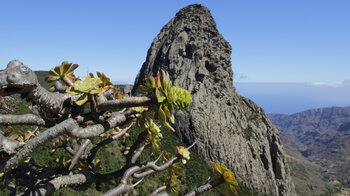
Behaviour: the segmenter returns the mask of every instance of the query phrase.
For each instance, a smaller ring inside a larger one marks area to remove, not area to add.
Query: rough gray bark
[[[107,100],[101,103],[98,103],[98,104],[97,108],[101,110],[121,109],[124,108],[132,107],[143,106],[148,105],[152,103],[152,100],[148,97],[128,97],[123,99]]]
[[[224,179],[222,178],[218,178],[220,179],[216,179],[205,184],[199,187],[194,190],[189,192],[190,193],[185,194],[185,196],[194,196],[199,195],[219,185],[223,183],[224,181]]]
[[[268,195],[295,195],[294,186],[291,180],[290,173],[277,129],[271,124],[263,110],[251,101],[238,95],[233,85],[233,73],[230,60],[231,47],[218,31],[215,22],[208,9],[201,5],[191,5],[179,11],[169,23],[165,25],[159,34],[154,40],[148,52],[147,58],[136,78],[134,88],[144,83],[144,79],[149,76],[156,75],[157,70],[162,69],[168,72],[174,84],[191,92],[193,101],[191,106],[185,111],[179,111],[175,113],[176,123],[174,127],[180,138],[187,144],[192,143],[196,137],[202,139],[195,149],[205,160],[223,163],[233,170],[239,182],[249,188],[256,189]],[[133,89],[134,94],[136,89]]]
[[[31,140],[25,145],[12,157],[7,161],[6,160],[5,164],[0,166],[0,171],[5,172],[7,172],[11,170],[16,168],[18,165],[24,161],[26,157],[30,156],[30,155],[35,149],[49,141],[68,131],[72,130],[77,127],[77,126],[76,122],[72,119],[67,119],[59,124],[48,129]]]
[[[8,63],[6,70],[0,71],[0,96],[6,96],[11,95],[17,93],[22,94],[22,96],[32,103],[37,106],[41,116],[47,118],[60,118],[64,103],[72,106],[73,102],[79,98],[79,96],[73,96],[67,93],[51,92],[48,91],[39,84],[35,73],[21,62],[14,60]]]
[[[46,124],[44,119],[37,116],[33,114],[14,115],[12,114],[0,114],[0,125],[34,125],[43,126]]]

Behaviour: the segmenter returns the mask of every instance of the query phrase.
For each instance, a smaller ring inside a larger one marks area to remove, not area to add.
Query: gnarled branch
[[[140,106],[144,106],[152,104],[155,101],[148,97],[127,97],[127,98],[111,100],[108,100],[97,104],[97,108],[100,110],[106,111],[107,110],[111,110],[127,108]]]
[[[19,115],[9,114],[3,115],[5,114],[0,114],[0,125],[33,125],[44,126],[47,124],[44,119],[33,114],[25,114]]]
[[[98,124],[88,126],[84,128],[78,128],[70,131],[69,134],[75,137],[80,138],[90,138],[98,136],[104,132],[121,125],[125,123],[127,121],[127,117],[135,113],[135,111],[129,110],[123,113],[119,112],[113,112],[110,118],[107,119],[106,122]]]
[[[25,160],[26,157],[30,156],[30,155],[35,149],[49,141],[68,131],[74,130],[73,129],[77,126],[76,122],[72,119],[68,119],[48,129],[32,139],[25,145],[12,157],[7,161],[6,162],[1,164],[0,169],[1,171],[6,172],[7,172],[15,168],[21,163]]]

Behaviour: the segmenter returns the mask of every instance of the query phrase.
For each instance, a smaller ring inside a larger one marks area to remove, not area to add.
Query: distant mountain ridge
[[[278,113],[291,114],[315,108],[321,108],[329,106],[333,106],[344,107],[349,106],[350,90],[350,85],[334,86],[320,86],[310,83],[288,83],[280,82],[282,83],[256,82],[239,82],[235,81],[235,86],[237,91],[240,95],[251,99],[261,107],[268,113]]]
[[[323,168],[320,172],[329,181],[333,183],[340,183],[344,185],[350,185],[350,107],[331,107],[325,108],[313,109],[293,114],[268,114],[271,121],[275,126],[277,126],[281,134],[281,139],[284,144],[284,148],[287,153],[293,156],[303,158]]]

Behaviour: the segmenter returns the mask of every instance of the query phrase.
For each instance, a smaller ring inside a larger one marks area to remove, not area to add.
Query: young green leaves
[[[174,132],[175,131],[169,123],[168,121],[174,124],[175,119],[173,114],[174,110],[184,109],[190,105],[192,101],[192,98],[189,92],[185,90],[178,87],[173,86],[168,73],[167,73],[162,70],[161,73],[159,71],[156,78],[152,77],[146,78],[146,82],[145,86],[140,86],[138,90],[146,94],[150,95],[154,93],[157,99],[158,104],[158,108],[156,114],[157,119],[161,125],[166,127]]]
[[[85,77],[81,80],[76,80],[73,85],[69,87],[66,91],[68,93],[75,95],[83,94],[76,103],[79,106],[85,104],[88,100],[89,95],[94,95],[105,92],[106,91],[110,89],[114,89],[114,87],[110,81],[111,80],[102,73],[98,72],[97,73],[98,77],[96,79],[92,73],[90,73],[90,77]]]
[[[48,82],[53,82],[62,79],[67,85],[72,86],[72,81],[73,83],[76,79],[76,78],[73,72],[78,66],[80,65],[76,64],[69,63],[65,61],[60,65],[58,65],[54,68],[49,71],[50,75],[45,80]]]
[[[189,160],[190,158],[190,154],[189,150],[185,148],[182,146],[177,146],[176,148],[178,153],[182,156],[182,160],[181,160],[183,164],[186,164],[186,160]]]
[[[70,86],[66,91],[68,93],[75,95],[83,94],[76,102],[77,105],[80,106],[84,104],[88,101],[88,97],[89,93],[90,95],[102,93],[106,90],[105,89],[100,87],[100,86],[102,83],[102,81],[98,78],[85,77],[81,80],[77,80],[74,84],[74,86]]]
[[[222,164],[223,165],[217,164],[219,163],[210,162],[214,169],[214,173],[218,178],[222,178],[224,179],[224,183],[223,184],[225,188],[225,192],[227,196],[232,195],[233,192],[236,196],[238,194],[237,191],[234,187],[234,186],[238,186],[238,184],[234,176],[233,172],[228,169],[227,168],[226,166]]]
[[[144,125],[148,133],[148,134],[146,137],[147,142],[149,142],[152,146],[155,151],[159,153],[160,153],[161,139],[163,136],[159,127],[154,123],[152,119],[147,119]]]
[[[113,89],[115,93],[116,91],[116,90],[114,86],[110,81],[110,80],[104,73],[96,72],[97,74],[97,78],[99,78],[102,82],[102,87],[105,88],[106,91],[110,89]],[[89,73],[89,74],[91,78],[95,78],[95,76],[91,73]]]

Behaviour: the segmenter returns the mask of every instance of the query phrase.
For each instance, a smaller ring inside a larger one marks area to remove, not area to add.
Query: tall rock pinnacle
[[[135,86],[143,84],[146,76],[155,76],[158,70],[162,69],[168,71],[172,80],[175,85],[188,90],[192,95],[194,103],[185,111],[180,111],[175,114],[176,123],[174,127],[180,138],[187,144],[193,143],[197,138],[201,138],[194,150],[207,161],[213,161],[225,164],[233,170],[239,182],[249,188],[256,189],[268,195],[295,195],[294,186],[291,180],[290,173],[281,144],[277,129],[272,125],[262,109],[251,101],[237,94],[233,85],[233,73],[230,60],[231,46],[218,31],[215,22],[208,9],[201,5],[195,4],[184,8],[178,12],[174,18],[165,26],[154,40],[148,52],[147,58],[136,79]]]

